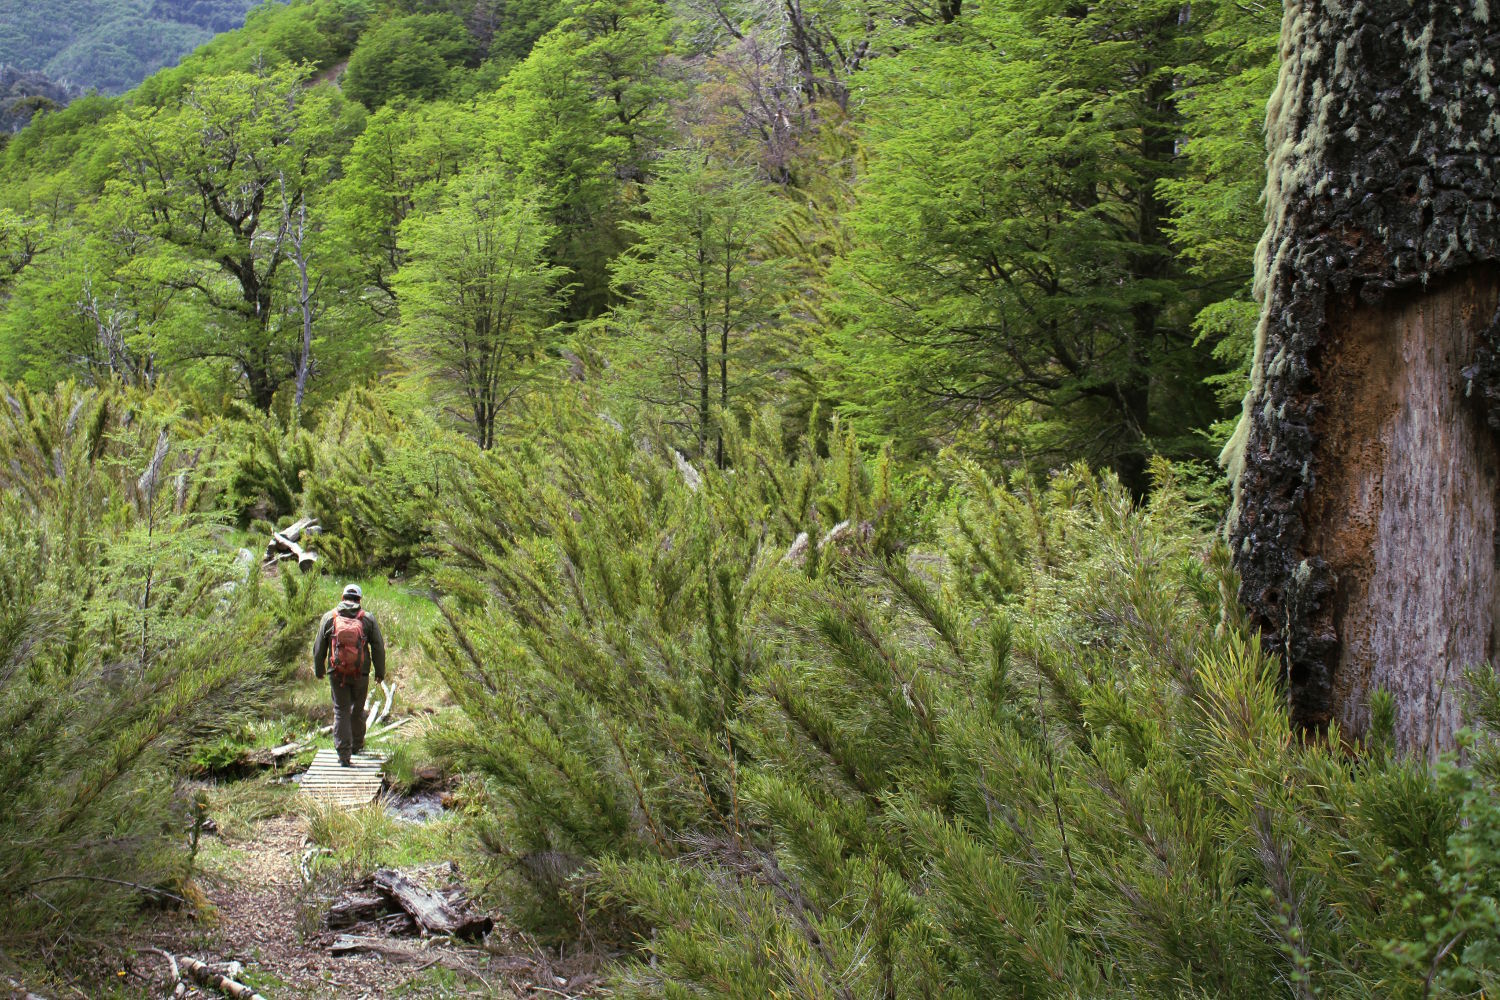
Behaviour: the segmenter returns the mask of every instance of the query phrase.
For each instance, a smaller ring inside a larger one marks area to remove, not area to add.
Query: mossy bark
[[[1283,25],[1281,78],[1268,110],[1268,225],[1256,266],[1263,311],[1252,381],[1239,431],[1226,452],[1236,489],[1229,534],[1242,577],[1242,598],[1285,662],[1291,710],[1298,723],[1320,732],[1336,721],[1345,739],[1364,733],[1371,694],[1382,687],[1397,696],[1397,742],[1410,752],[1431,754],[1449,746],[1459,722],[1461,671],[1493,655],[1500,594],[1496,516],[1500,483],[1500,174],[1500,16],[1492,24],[1485,0],[1451,2],[1288,0]]]

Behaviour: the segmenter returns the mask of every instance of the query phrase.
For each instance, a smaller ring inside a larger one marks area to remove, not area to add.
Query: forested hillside
[[[649,997],[1452,997],[1489,995],[1497,984],[1500,679],[1479,658],[1415,664],[1407,688],[1361,687],[1349,718],[1287,710],[1351,598],[1296,518],[1317,505],[1311,443],[1344,397],[1318,391],[1379,367],[1343,359],[1344,327],[1317,341],[1294,310],[1316,297],[1316,327],[1484,258],[1482,177],[1500,163],[1488,11],[1381,0],[1374,12],[1237,2],[602,0],[301,0],[268,5],[131,90],[46,109],[0,148],[0,720],[13,735],[0,775],[0,964],[42,983],[109,975],[167,941],[157,927],[210,911],[199,839],[217,808],[230,862],[260,822],[305,843],[291,923],[315,950],[334,894],[403,859],[458,861],[500,922],[485,955],[588,961],[611,995]],[[386,765],[393,788],[444,781],[442,835],[396,834],[380,805],[337,819],[283,796],[311,689],[304,646],[336,580],[362,580],[400,613],[403,662],[428,700]],[[1403,211],[1428,227],[1422,256],[1328,221],[1301,257],[1290,233],[1374,181],[1358,232],[1400,235]],[[1448,132],[1395,153],[1375,105],[1420,110],[1438,91]],[[252,554],[277,527],[317,518],[310,575]],[[228,4],[154,4],[117,15],[219,31],[235,18]],[[1334,424],[1347,455],[1388,454],[1354,432],[1404,409],[1372,406]],[[72,60],[116,13],[49,17]],[[1439,702],[1457,723],[1420,748],[1412,720]],[[319,996],[306,960],[261,982]],[[474,953],[437,971],[489,991]],[[1478,353],[1463,385],[1484,399],[1493,354]],[[1286,575],[1256,577],[1247,614],[1235,565]],[[1488,441],[1484,412],[1463,409],[1464,430]],[[1267,102],[1277,170],[1267,191]]]
[[[133,86],[162,67],[169,66],[215,34],[238,27],[258,0],[0,0],[0,64],[44,74],[80,93],[92,89],[116,94]]]
[[[1103,8],[1076,19],[1025,4],[862,20],[833,9],[788,17],[776,8],[458,4],[453,10],[387,10],[329,2],[272,7],[120,101],[86,101],[18,137],[5,152],[7,230],[38,252],[20,251],[0,323],[0,374],[36,385],[109,372],[140,382],[157,379],[283,414],[298,382],[304,314],[312,319],[308,389],[318,401],[400,367],[461,405],[468,432],[487,445],[504,399],[564,367],[544,360],[565,352],[610,373],[598,383],[620,416],[677,429],[673,442],[692,457],[705,449],[716,410],[746,413],[771,400],[803,422],[816,406],[918,458],[960,441],[992,459],[1042,466],[1076,458],[1109,466],[1141,493],[1147,456],[1210,458],[1238,394],[1255,310],[1247,298],[1263,155],[1257,115],[1271,89],[1277,17],[1238,6]],[[521,300],[460,304],[453,289],[521,266],[548,266]],[[492,354],[455,363],[476,328]],[[460,262],[441,252],[483,246]]]

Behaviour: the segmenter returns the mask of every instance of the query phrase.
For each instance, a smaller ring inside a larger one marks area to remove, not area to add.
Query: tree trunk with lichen
[[[1344,740],[1361,736],[1369,725],[1371,696],[1383,688],[1396,699],[1396,743],[1408,753],[1429,756],[1451,746],[1460,721],[1462,671],[1496,655],[1500,589],[1497,519],[1500,475],[1500,9],[1493,24],[1484,0],[1286,0],[1280,84],[1268,107],[1268,225],[1256,266],[1262,314],[1251,384],[1239,430],[1225,453],[1236,488],[1228,532],[1242,580],[1241,597],[1286,666],[1286,687],[1294,720],[1317,733],[1336,723]]]

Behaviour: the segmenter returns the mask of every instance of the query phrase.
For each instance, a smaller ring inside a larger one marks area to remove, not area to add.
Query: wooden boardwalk
[[[382,767],[384,756],[367,752],[353,756],[352,767],[341,767],[335,749],[327,748],[318,751],[300,783],[301,793],[317,803],[342,807],[363,805],[372,801],[381,791],[383,782]]]

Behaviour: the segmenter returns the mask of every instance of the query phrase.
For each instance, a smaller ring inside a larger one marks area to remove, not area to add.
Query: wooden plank
[[[369,753],[357,755],[353,758],[351,767],[341,767],[335,750],[326,748],[317,752],[312,763],[300,782],[300,792],[315,802],[341,807],[368,804],[379,794],[383,786],[383,756]]]

